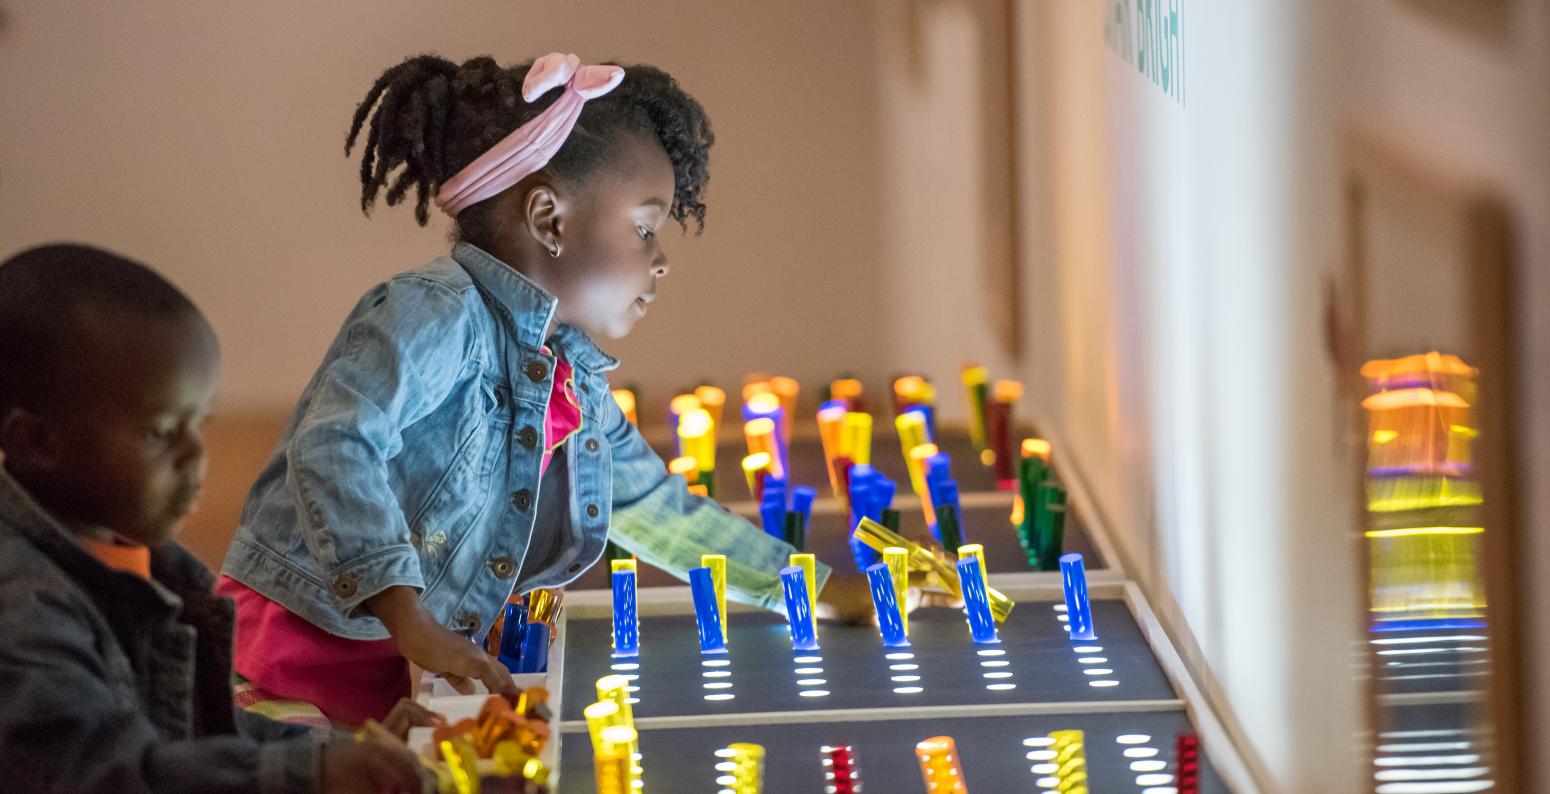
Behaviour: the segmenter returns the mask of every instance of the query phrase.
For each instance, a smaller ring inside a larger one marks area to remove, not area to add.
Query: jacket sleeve
[[[442,284],[415,276],[400,276],[367,296],[342,333],[347,335],[338,352],[320,371],[313,397],[299,421],[287,450],[288,484],[300,507],[302,535],[342,615],[353,616],[365,600],[391,586],[403,585],[424,589],[417,552],[411,543],[409,526],[388,480],[388,464],[402,449],[402,430],[435,410],[452,393],[465,366],[473,334],[461,294]]]
[[[687,581],[689,569],[699,567],[702,553],[719,553],[727,557],[727,596],[740,602],[784,613],[784,603],[779,571],[788,565],[788,556],[796,550],[708,499],[688,493],[685,478],[668,473],[663,462],[612,399],[605,399],[605,432],[612,454],[612,511],[609,539],[647,562]],[[819,561],[816,586],[821,589],[832,571]]]
[[[61,595],[9,586],[0,596],[0,636],[7,638],[0,645],[0,764],[7,792],[70,792],[116,794],[147,792],[271,793],[316,791],[319,759],[317,740],[307,736],[263,743],[244,736],[223,736],[163,742],[137,702],[127,702],[109,685],[96,638],[77,607]]]

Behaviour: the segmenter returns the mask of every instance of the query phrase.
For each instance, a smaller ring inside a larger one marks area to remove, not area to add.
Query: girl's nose
[[[657,278],[665,277],[669,273],[670,269],[669,261],[665,253],[659,249],[656,257],[652,264],[651,269],[652,274]]]

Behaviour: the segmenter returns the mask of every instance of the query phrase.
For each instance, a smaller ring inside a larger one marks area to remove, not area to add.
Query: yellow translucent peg
[[[442,740],[439,746],[452,782],[452,791],[458,794],[477,794],[478,790],[479,775],[477,769],[477,755],[473,748],[465,742],[456,742],[449,740]]]
[[[939,452],[938,445],[928,443],[919,445],[911,449],[907,456],[907,464],[911,481],[912,487],[920,498],[922,508],[928,525],[935,523],[935,515],[928,488],[925,481],[926,461]]]
[[[583,713],[594,748],[600,746],[602,739],[602,731],[607,727],[624,724],[623,717],[618,703],[606,698],[602,698],[584,708]]]
[[[670,412],[675,416],[680,418],[691,411],[702,408],[699,399],[693,394],[679,394],[672,398],[669,405]]]
[[[630,423],[638,425],[637,404],[636,396],[632,390],[619,388],[611,391],[614,400]]]
[[[798,566],[803,570],[808,597],[810,614],[816,614],[816,597],[817,593],[816,572],[816,556],[811,553],[794,553],[789,556],[788,564]]]
[[[899,610],[902,625],[907,637],[908,631],[908,610],[905,606],[908,586],[908,551],[901,547],[891,546],[883,549],[881,554],[883,561],[888,567]]]
[[[858,465],[870,465],[871,439],[873,422],[870,414],[858,412],[847,412],[843,420],[841,437],[840,454]]]
[[[1054,742],[1052,748],[1056,755],[1055,759],[1056,771],[1054,775],[1058,782],[1054,790],[1071,794],[1086,794],[1088,777],[1086,766],[1084,732],[1079,730],[1060,730],[1051,732],[1049,736]]]
[[[968,794],[954,740],[947,736],[937,736],[919,742],[915,749],[926,791],[930,794]]]
[[[1021,454],[1022,458],[1038,457],[1046,463],[1050,463],[1052,448],[1050,442],[1044,439],[1034,438],[1027,438],[1022,441],[1021,448]]]
[[[635,784],[637,777],[633,751],[638,735],[634,728],[622,725],[616,725],[605,728],[594,742],[594,760],[598,794],[629,794],[638,788]]]
[[[561,604],[561,598],[559,591],[551,589],[537,589],[527,594],[528,618],[530,622],[543,622],[554,626]]]
[[[818,411],[817,418],[821,442],[831,487],[837,498],[844,499],[839,483],[835,460],[841,453],[841,440],[843,421],[848,410],[842,406],[832,406]]]
[[[757,452],[743,458],[742,466],[750,494],[757,499],[759,495],[759,484],[763,476],[771,474],[772,456],[766,452]]]
[[[917,494],[925,489],[925,484],[923,467],[914,460],[911,454],[914,449],[930,442],[925,416],[919,411],[907,411],[895,417],[895,425],[900,440],[901,450],[908,468],[912,488]]]
[[[599,701],[612,703],[616,706],[618,717],[618,724],[633,726],[633,715],[628,692],[629,680],[620,675],[613,674],[599,677],[595,685]]]
[[[709,385],[696,388],[694,393],[701,403],[701,407],[709,413],[715,426],[721,425],[726,396],[725,390]]]
[[[750,454],[764,453],[769,456],[771,475],[778,477],[782,476],[782,470],[779,463],[779,456],[776,435],[777,429],[774,420],[767,417],[762,417],[745,422],[745,437]]]
[[[957,548],[957,556],[960,561],[967,556],[972,556],[978,561],[981,580],[981,584],[988,588],[988,571],[982,545],[980,544],[967,544]]]
[[[872,520],[864,518],[857,524],[852,536],[879,553],[892,546],[901,547],[909,552],[909,570],[922,571],[933,577],[956,598],[962,598],[961,586],[955,566],[938,557],[930,550],[892,531]],[[1016,604],[1001,592],[987,586],[986,590],[994,619],[998,622],[1004,622]]]
[[[701,566],[709,568],[715,591],[717,606],[724,643],[728,640],[728,619],[726,601],[726,556],[721,554],[704,554],[701,558]]]
[[[703,408],[697,408],[679,416],[677,430],[683,455],[694,458],[698,465],[699,471],[713,471],[715,467],[715,445],[714,422],[709,412]]]
[[[635,572],[638,573],[637,561],[633,558],[628,558],[624,559],[615,559],[610,561],[610,573],[615,573],[623,571]]]
[[[746,743],[732,743],[717,755],[727,760],[717,765],[717,769],[725,774],[716,780],[723,785],[723,790],[729,790],[737,794],[762,794],[763,788],[765,757],[765,749],[761,745]]]
[[[699,470],[699,463],[693,456],[686,455],[671,459],[667,467],[670,473],[684,476],[692,485],[697,478]]]

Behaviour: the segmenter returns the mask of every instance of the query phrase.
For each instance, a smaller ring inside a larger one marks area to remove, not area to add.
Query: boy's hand
[[[410,698],[401,698],[381,723],[384,730],[401,741],[406,739],[410,728],[415,727],[439,727],[446,724],[445,717],[441,714],[430,710]]]
[[[324,744],[320,750],[322,754],[320,791],[345,794],[418,794],[424,790],[423,768],[406,746],[374,741],[335,741]]]
[[[842,573],[836,570],[830,576],[824,587],[819,593],[816,617],[837,621],[849,625],[863,625],[875,621],[874,609],[867,577],[861,574]]]
[[[490,693],[515,694],[516,688],[506,667],[470,640],[437,623],[420,605],[416,591],[411,587],[398,586],[389,588],[367,600],[364,605],[383,622],[394,639],[399,652],[422,669],[441,675],[461,694],[475,694],[474,680],[482,682]]]

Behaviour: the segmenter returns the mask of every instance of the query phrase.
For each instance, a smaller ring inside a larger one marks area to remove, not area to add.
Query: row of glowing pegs
[[[829,794],[860,794],[862,781],[860,771],[856,763],[854,748],[849,745],[826,745],[821,748],[821,753],[826,783],[825,791]]]
[[[726,599],[726,559],[723,554],[702,555],[702,566],[689,572],[697,628],[702,654],[725,654],[729,638]],[[794,648],[817,649],[815,612],[816,606],[816,557],[809,553],[790,554],[789,566],[780,571]],[[637,594],[637,567],[634,560],[611,561],[613,593],[613,656],[617,658],[637,657],[640,652],[640,636]]]
[[[982,463],[994,470],[999,486],[1006,491],[1015,487],[1015,451],[1012,443],[1014,423],[1013,407],[1022,398],[1024,391],[1021,382],[1010,380],[989,381],[988,368],[970,364],[961,371],[961,378],[968,398],[971,440],[980,451]]]
[[[717,430],[721,422],[725,399],[724,390],[711,386],[700,386],[692,392],[675,396],[670,403],[669,411],[677,444],[678,456],[669,463],[671,473],[683,475],[691,491],[699,495],[715,497],[716,444]]]
[[[716,763],[716,770],[721,773],[716,782],[722,787],[720,791],[735,794],[762,794],[764,781],[765,749],[762,745],[747,743],[733,743],[718,751],[716,755],[721,760]]]
[[[593,747],[595,774],[598,794],[637,794],[643,790],[642,771],[638,746],[638,733],[635,727],[628,694],[628,680],[618,675],[609,675],[596,680],[598,700],[586,707],[583,711]]]
[[[915,750],[926,792],[930,794],[969,794],[955,740],[949,736],[935,736],[917,743]],[[1080,730],[1057,730],[1048,734],[1049,753],[1052,758],[1054,785],[1044,788],[1068,794],[1088,794],[1084,733]]]

